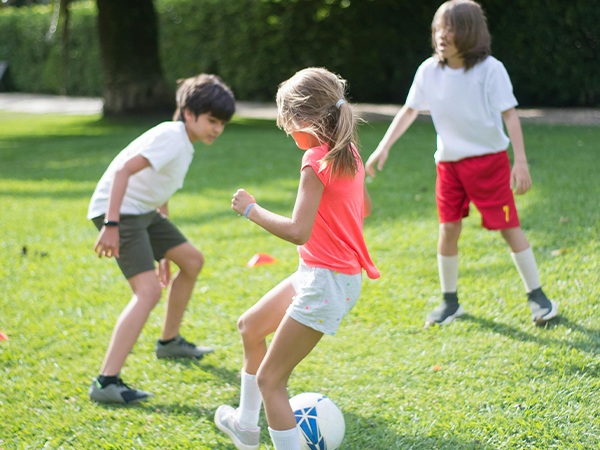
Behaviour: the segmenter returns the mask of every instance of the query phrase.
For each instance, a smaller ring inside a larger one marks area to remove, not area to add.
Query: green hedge
[[[219,73],[234,90],[239,100],[271,100],[279,83],[301,68],[313,65],[324,66],[341,74],[349,80],[352,99],[363,102],[403,103],[417,67],[430,53],[430,21],[441,1],[419,0],[156,0],[160,26],[160,48],[165,77],[174,86],[177,79],[203,72]],[[504,63],[512,79],[516,95],[522,105],[555,106],[600,106],[600,47],[600,9],[587,0],[512,0],[508,2],[480,0],[488,15],[494,55]],[[11,79],[17,91],[59,93],[61,83],[60,32],[50,45],[43,39],[50,22],[50,9],[46,7],[6,8],[0,11],[0,60],[9,60]],[[96,4],[88,1],[71,5],[69,68],[67,79],[67,92],[72,95],[102,95],[102,67],[95,22]]]
[[[10,82],[17,91],[59,94],[62,84],[61,32],[57,31],[49,43],[45,37],[50,26],[51,10],[46,6],[36,6],[31,8],[11,8],[0,9],[0,59],[9,61]],[[101,96],[103,80],[101,58],[96,29],[96,12],[95,3],[89,2],[75,3],[71,8],[68,68],[66,90],[69,95]]]

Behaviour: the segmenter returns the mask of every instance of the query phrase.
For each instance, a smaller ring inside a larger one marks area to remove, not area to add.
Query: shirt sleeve
[[[154,134],[149,135],[142,145],[142,150],[138,153],[147,159],[150,163],[153,169],[158,172],[172,161],[177,158],[182,148],[180,140],[176,134],[171,132],[159,132]]]
[[[519,105],[513,93],[513,88],[508,74],[503,64],[498,60],[496,65],[494,64],[490,72],[487,89],[488,97],[490,104],[494,110],[503,112]]]
[[[418,69],[416,73],[412,84],[407,97],[406,102],[406,106],[413,109],[420,111],[424,111],[429,110],[429,105],[426,97],[424,93],[424,62]]]
[[[301,172],[307,167],[311,167],[314,171],[317,176],[326,188],[330,181],[330,171],[329,167],[325,169],[321,170],[321,159],[325,156],[326,152],[317,152],[318,147],[317,149],[310,149],[306,151],[303,157],[302,161]]]

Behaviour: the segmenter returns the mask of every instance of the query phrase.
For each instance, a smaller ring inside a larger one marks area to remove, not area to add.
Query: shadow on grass
[[[425,450],[438,449],[482,450],[491,448],[478,441],[468,442],[457,437],[439,436],[425,432],[420,436],[402,434],[393,428],[388,421],[370,417],[364,417],[351,413],[345,412],[346,432],[341,450],[361,450],[370,449],[374,450],[387,449],[421,449]]]
[[[474,316],[469,314],[464,314],[460,320],[466,320],[486,328],[515,340],[534,343],[539,345],[555,347],[558,346],[566,346],[586,353],[595,354],[600,346],[600,330],[585,327],[573,322],[564,316],[560,315],[545,324],[541,329],[552,329],[563,328],[566,332],[577,331],[584,335],[583,339],[566,340],[534,335],[504,323],[484,318]],[[563,369],[568,369],[574,373],[579,372],[584,372],[589,375],[595,377],[600,377],[600,368],[596,367],[590,369],[582,368],[580,364],[570,365],[566,362]]]

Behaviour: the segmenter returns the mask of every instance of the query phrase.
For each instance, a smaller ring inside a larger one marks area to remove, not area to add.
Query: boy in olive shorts
[[[177,108],[172,121],[162,123],[141,135],[116,156],[99,182],[90,202],[88,215],[100,232],[95,245],[95,250],[99,256],[114,257],[132,289],[133,297],[117,320],[98,378],[94,380],[89,392],[90,399],[97,402],[128,403],[145,400],[154,394],[131,388],[124,384],[119,375],[126,358],[131,351],[151,311],[160,300],[163,288],[167,287],[167,308],[161,337],[156,344],[157,358],[176,357],[200,358],[205,354],[213,352],[212,348],[196,346],[188,342],[179,335],[179,328],[196,280],[203,265],[203,256],[168,219],[168,200],[182,186],[194,153],[193,142],[200,141],[210,146],[221,133],[235,111],[235,100],[231,91],[218,76],[202,74],[182,81],[177,92]],[[180,269],[171,280],[170,271],[170,260]],[[153,261],[158,261],[158,277]]]

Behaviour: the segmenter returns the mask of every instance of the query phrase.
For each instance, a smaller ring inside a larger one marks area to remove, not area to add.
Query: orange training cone
[[[268,254],[266,253],[256,253],[250,260],[247,264],[247,267],[251,268],[256,266],[273,264],[277,262],[277,260]]]
[[[6,334],[0,331],[0,340],[8,340],[8,338]]]

